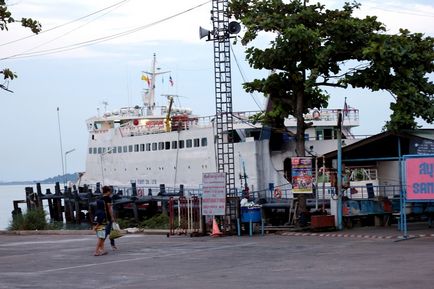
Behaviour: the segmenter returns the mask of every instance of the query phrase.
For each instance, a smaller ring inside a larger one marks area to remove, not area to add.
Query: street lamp
[[[65,186],[67,183],[67,156],[68,154],[73,152],[74,150],[75,152],[75,148],[70,150],[69,150],[65,152],[65,157],[64,155],[65,162],[64,160],[65,166],[65,176],[64,174],[65,180]]]

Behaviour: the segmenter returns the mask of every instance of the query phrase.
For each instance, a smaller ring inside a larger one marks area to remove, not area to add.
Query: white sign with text
[[[226,195],[226,175],[223,171],[222,173],[203,173],[202,178],[203,189],[202,202],[202,215],[207,216],[225,215]]]

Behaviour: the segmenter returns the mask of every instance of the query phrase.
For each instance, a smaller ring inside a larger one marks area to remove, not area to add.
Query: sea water
[[[33,187],[34,192],[36,192],[36,185],[0,185],[0,230],[6,230],[10,224],[12,218],[13,204],[13,200],[26,200],[25,191],[25,187]],[[41,189],[44,195],[47,188],[50,188],[51,191],[54,192],[54,184],[41,184]],[[19,206],[22,210],[23,213],[25,213],[27,208],[25,203],[23,204],[19,204]]]

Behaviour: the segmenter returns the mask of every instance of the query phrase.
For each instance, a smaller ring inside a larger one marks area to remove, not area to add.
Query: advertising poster
[[[407,197],[405,198],[408,200],[434,200],[434,157],[422,157],[420,158],[410,158],[405,160],[406,184]]]
[[[203,173],[202,178],[203,187],[202,204],[202,215],[207,216],[212,216],[225,215],[226,195],[226,175],[223,171],[223,173]]]
[[[308,194],[312,193],[312,159],[309,157],[291,157],[292,171],[292,190],[294,194],[298,194],[303,193]]]

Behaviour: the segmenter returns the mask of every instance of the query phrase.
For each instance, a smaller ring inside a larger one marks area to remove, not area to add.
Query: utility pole
[[[61,133],[60,116],[59,107],[57,107],[57,116],[58,124],[59,136],[60,150],[61,160],[62,168],[62,172],[63,178],[65,175],[64,159],[63,150],[62,137]],[[66,185],[66,180],[65,183],[64,185]]]
[[[342,230],[343,228],[342,220],[343,218],[342,213],[343,215],[342,208],[342,140],[341,142],[342,136],[342,114],[341,110],[338,110],[337,121],[337,199],[337,226],[338,230]]]

